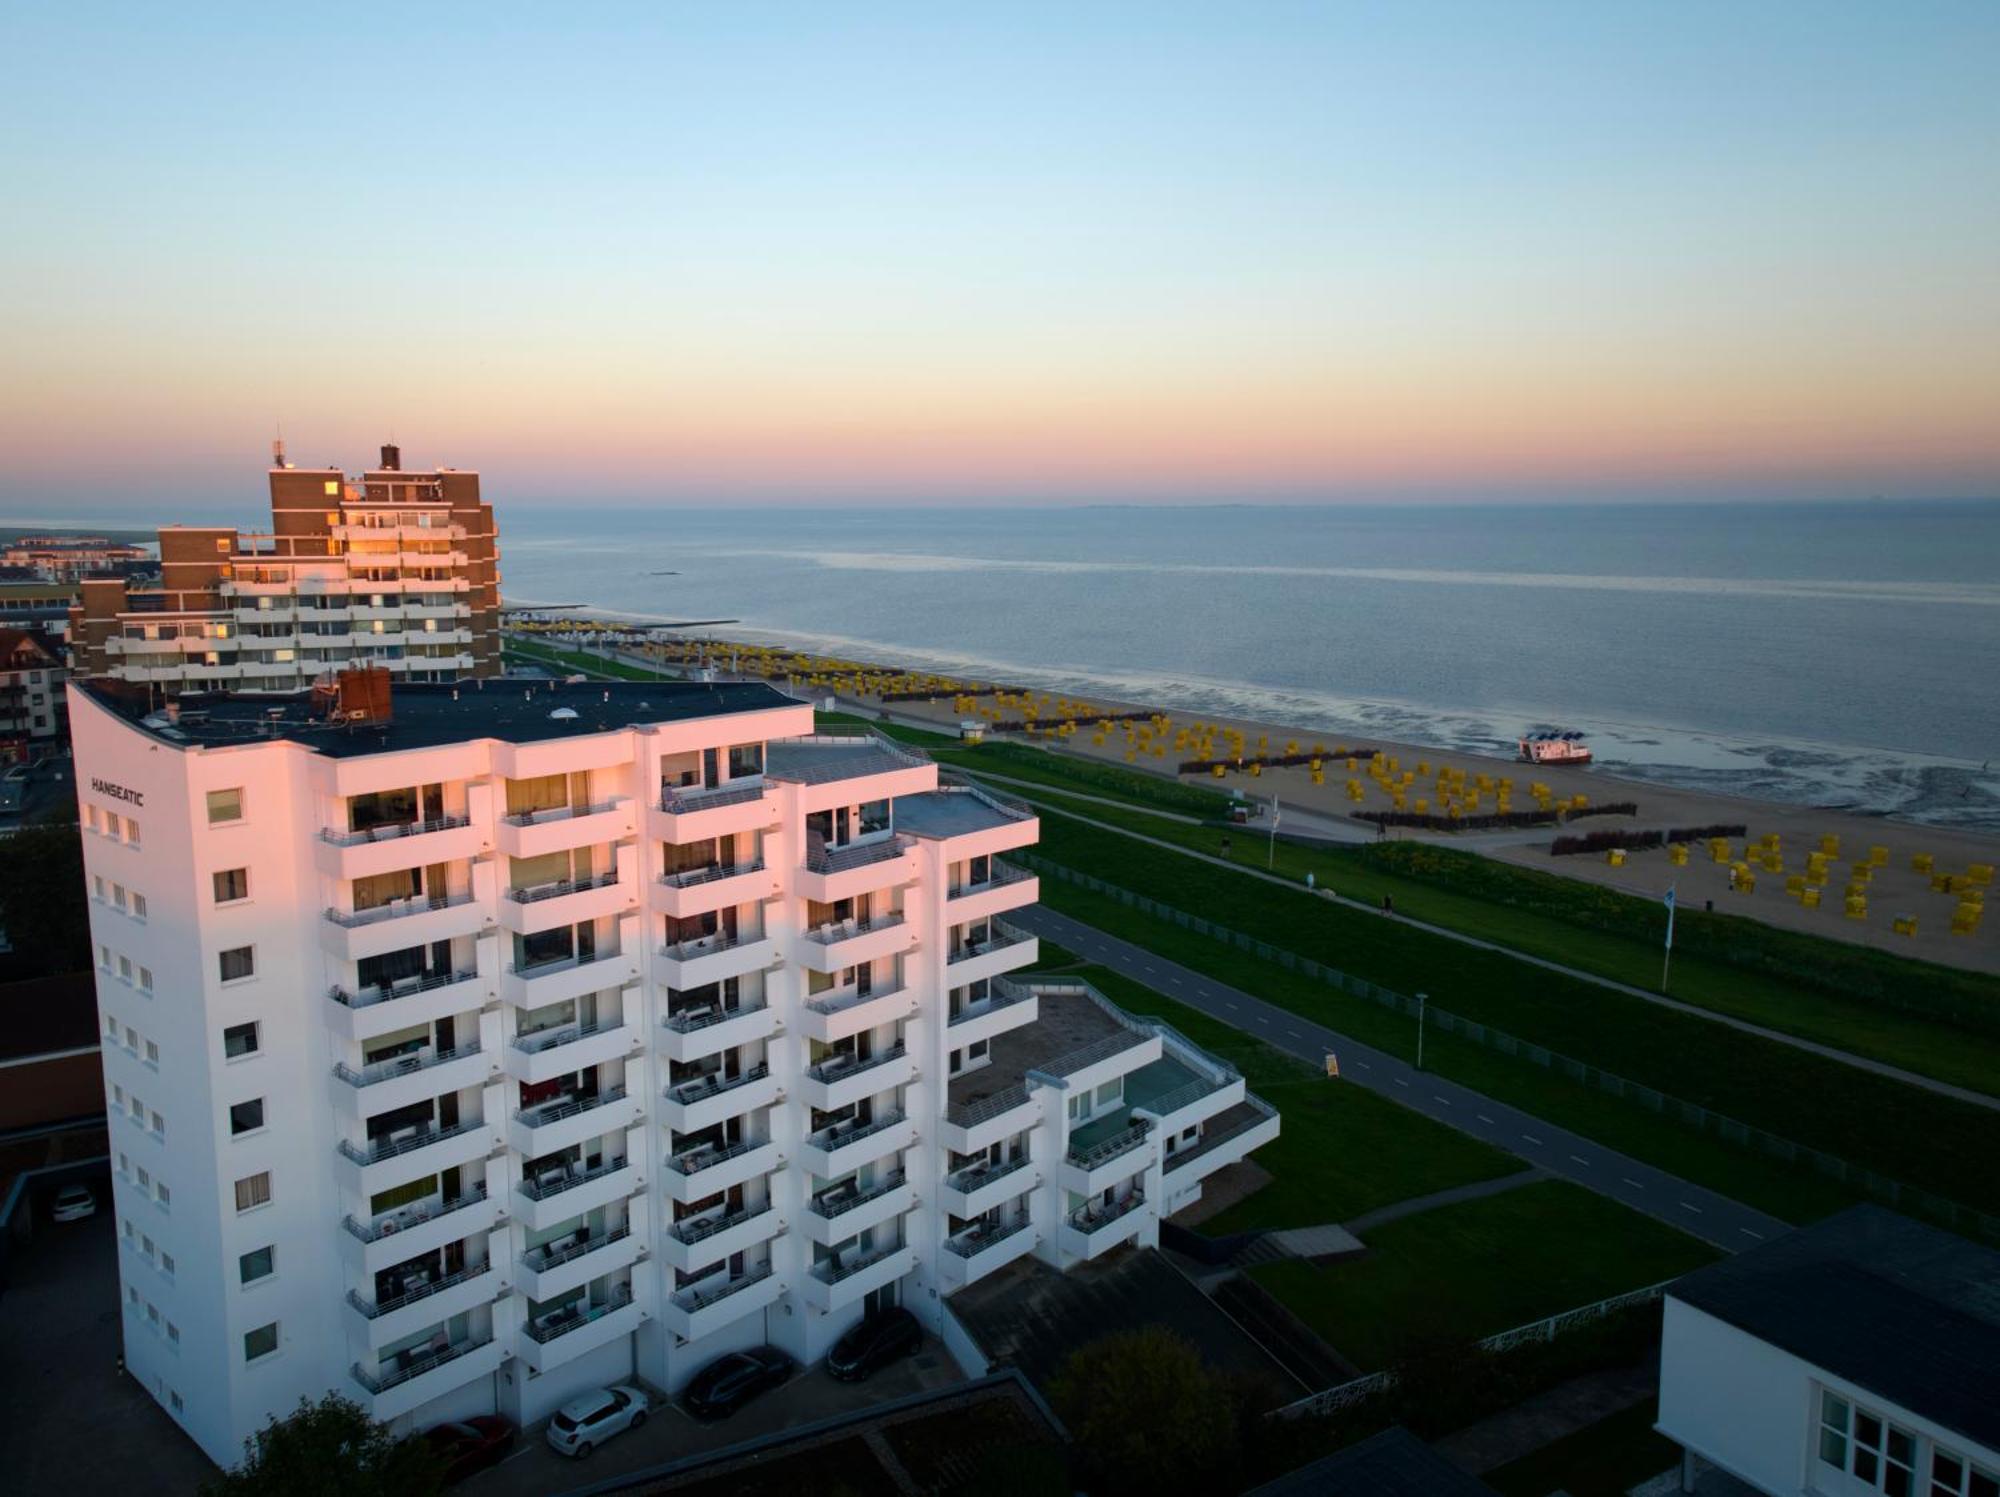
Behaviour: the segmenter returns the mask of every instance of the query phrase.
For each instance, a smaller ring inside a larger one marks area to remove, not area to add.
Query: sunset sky
[[[10,6],[1,20],[0,515],[43,519],[259,503],[267,442],[281,426],[295,461],[360,467],[392,433],[411,462],[481,468],[500,502],[1005,502],[2000,495],[2000,4],[1526,4],[743,4],[631,6]]]

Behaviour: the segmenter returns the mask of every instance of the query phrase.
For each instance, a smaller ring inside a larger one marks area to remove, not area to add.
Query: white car
[[[94,1216],[97,1208],[94,1193],[85,1185],[71,1185],[62,1188],[55,1197],[52,1209],[52,1219],[58,1223],[78,1221]]]
[[[635,1429],[643,1425],[649,1413],[649,1401],[644,1391],[629,1385],[616,1385],[582,1395],[556,1412],[547,1427],[547,1441],[557,1453],[578,1458],[587,1457],[598,1444],[627,1429]]]

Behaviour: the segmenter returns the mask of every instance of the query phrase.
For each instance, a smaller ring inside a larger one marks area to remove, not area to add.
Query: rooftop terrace
[[[1037,984],[1037,1021],[998,1035],[991,1042],[988,1066],[949,1081],[948,1104],[954,1110],[971,1106],[1020,1087],[1031,1070],[1062,1074],[1080,1060],[1092,1060],[1146,1043],[1153,1035],[1121,1020],[1079,985],[1068,989]]]
[[[766,750],[765,777],[809,785],[879,774],[929,763],[926,757],[873,735],[846,735],[817,734],[770,742]]]
[[[895,805],[896,830],[924,838],[947,839],[1016,824],[1033,813],[1010,810],[1004,802],[966,787],[950,787],[897,798]]]

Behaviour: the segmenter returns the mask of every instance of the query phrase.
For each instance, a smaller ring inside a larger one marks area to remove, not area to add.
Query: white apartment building
[[[950,1293],[1030,1251],[1061,1267],[1157,1235],[1159,1215],[1199,1196],[1201,1178],[1276,1135],[1277,1117],[1234,1074],[1170,1031],[1125,1015],[1079,984],[1011,982],[1038,949],[1003,918],[1037,898],[1036,879],[1002,860],[1038,835],[1030,811],[941,777],[929,760],[873,736],[815,736],[811,709],[763,684],[565,686],[504,680],[396,689],[388,721],[341,721],[322,698],[204,697],[149,716],[144,695],[114,682],[77,683],[71,710],[99,972],[128,1368],[220,1463],[269,1417],[334,1388],[405,1427],[488,1410],[534,1422],[583,1388],[634,1375],[670,1393],[718,1353],[767,1341],[811,1362],[870,1307],[899,1302],[942,1331]]]

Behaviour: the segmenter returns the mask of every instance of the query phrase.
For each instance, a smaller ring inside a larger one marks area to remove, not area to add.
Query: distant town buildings
[[[45,580],[69,583],[92,573],[119,573],[152,565],[152,554],[143,546],[114,541],[102,536],[48,535],[20,537],[0,548],[0,567],[24,569]]]
[[[37,758],[61,740],[66,724],[66,703],[63,693],[64,672],[58,648],[32,632],[18,628],[0,627],[0,762],[18,763]]]
[[[396,446],[383,446],[378,467],[351,479],[337,468],[299,469],[284,461],[280,445],[268,475],[272,520],[269,533],[243,533],[228,527],[172,526],[159,531],[159,581],[140,585],[126,578],[85,575],[69,625],[75,672],[143,684],[163,699],[188,691],[293,692],[348,666],[382,666],[399,682],[450,682],[500,674],[500,557],[493,509],[481,499],[478,474],[449,469],[404,473]]]

